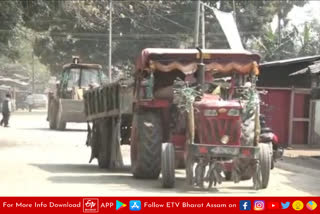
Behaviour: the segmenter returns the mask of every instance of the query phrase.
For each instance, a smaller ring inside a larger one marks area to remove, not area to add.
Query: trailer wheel
[[[108,125],[109,120],[103,120],[100,124],[99,122],[97,133],[97,138],[99,142],[99,150],[97,160],[98,160],[98,164],[100,168],[108,168],[110,167],[111,155],[111,145],[112,141],[109,139],[111,139],[111,135],[110,134],[114,132],[113,127]]]
[[[56,119],[57,119],[56,112],[57,114],[56,108],[56,106],[53,100],[50,104],[49,111],[49,125],[50,129],[55,129],[57,128]]]
[[[161,165],[162,182],[162,186],[165,188],[173,188],[175,184],[175,152],[174,145],[171,143],[165,143],[163,144],[162,145]]]
[[[269,182],[271,167],[271,153],[269,145],[261,143],[259,144],[260,152],[259,159],[260,167],[258,167],[258,175],[256,176],[259,180],[258,183],[259,183],[259,187],[256,188],[259,189],[263,189],[267,188]]]
[[[131,160],[132,170],[134,177],[138,178],[153,179],[157,179],[159,176],[161,168],[161,146],[163,138],[162,135],[162,128],[161,119],[159,113],[154,111],[145,111],[143,112],[135,113],[133,120],[132,131]]]
[[[65,123],[62,119],[62,117],[60,109],[57,109],[57,120],[56,118],[57,128],[59,130],[65,130],[66,126],[66,121]]]

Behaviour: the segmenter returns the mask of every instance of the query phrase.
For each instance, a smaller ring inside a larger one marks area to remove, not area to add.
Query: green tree
[[[298,31],[297,28],[283,29],[281,39],[281,43],[279,43],[279,34],[273,32],[270,25],[263,30],[264,34],[259,38],[255,38],[251,46],[251,48],[258,51],[262,56],[262,60],[264,61],[281,60],[279,59],[291,58],[296,56],[296,40],[298,35]]]
[[[70,62],[72,55],[79,55],[83,61],[98,63],[106,66],[107,61],[109,9],[107,0],[95,1],[53,1],[38,0],[28,1],[16,2],[23,13],[19,17],[23,17],[24,26],[31,29],[35,32],[33,49],[40,62],[49,67],[52,73],[58,72],[64,63]],[[113,14],[113,64],[121,64],[128,61],[133,62],[140,50],[147,47],[193,47],[193,38],[195,7],[195,1],[190,0],[182,1],[114,1]],[[286,16],[294,5],[302,5],[307,1],[246,1],[236,1],[236,18],[245,46],[251,48],[253,35],[257,38],[263,40],[266,26],[270,23],[275,15],[279,14],[283,24],[287,21]],[[206,15],[207,48],[228,48],[228,45],[220,27],[211,12],[207,10]],[[216,1],[207,0],[203,2],[215,7],[220,3],[220,9],[228,12],[233,10],[232,0]]]
[[[310,23],[306,23],[305,22],[303,31],[298,38],[300,45],[298,53],[299,56],[304,56],[320,54],[320,45],[319,41],[320,33],[320,23],[316,20],[314,20]]]
[[[0,56],[6,56],[9,58],[14,60],[14,59],[18,58],[18,51],[14,48],[14,44],[13,44],[16,40],[17,33],[16,30],[16,26],[22,23],[22,14],[23,12],[20,6],[20,5],[19,1],[15,0],[11,0],[13,1],[0,1],[0,52]]]
[[[277,32],[273,32],[270,25],[266,27],[263,31],[264,35],[259,38],[254,38],[254,40],[251,44],[251,48],[258,51],[262,56],[264,61],[268,61],[279,60],[289,58],[299,57],[320,54],[319,34],[320,30],[320,23],[316,20],[311,21],[313,22],[308,23],[307,21],[304,25],[302,32],[299,31],[297,26],[289,25],[282,28],[281,33]],[[281,36],[281,38],[278,37]]]

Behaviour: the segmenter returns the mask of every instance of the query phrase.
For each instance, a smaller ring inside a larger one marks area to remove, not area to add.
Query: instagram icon
[[[263,200],[255,200],[254,203],[254,210],[257,211],[261,211],[265,210],[265,201]]]

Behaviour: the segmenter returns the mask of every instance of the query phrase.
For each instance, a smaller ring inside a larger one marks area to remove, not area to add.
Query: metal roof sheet
[[[314,56],[310,56],[295,58],[287,59],[283,60],[273,61],[262,63],[260,64],[260,68],[276,66],[280,66],[285,65],[298,63],[307,62],[311,62],[315,61],[320,60],[320,55],[316,55]]]
[[[298,75],[305,74],[309,72],[311,74],[315,74],[320,73],[320,61],[316,61],[316,62],[313,63],[315,64],[310,65],[307,67],[296,72],[289,75],[289,76],[293,76]]]

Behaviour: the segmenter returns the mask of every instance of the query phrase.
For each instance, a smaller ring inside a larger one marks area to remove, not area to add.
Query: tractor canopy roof
[[[63,69],[74,68],[87,68],[98,69],[102,69],[102,66],[98,64],[88,64],[80,63],[76,64],[72,63],[68,63],[70,64],[65,64],[63,67]]]
[[[136,63],[136,72],[147,71],[153,71],[168,72],[176,70],[179,70],[186,74],[194,73],[197,69],[197,65],[200,61],[200,55],[198,49],[177,49],[155,48],[147,48],[142,51]],[[228,49],[203,49],[203,59],[207,71],[214,73],[229,73],[236,72],[244,74],[252,73],[259,74],[258,65],[260,60],[260,56],[244,50],[240,51],[236,51]]]

